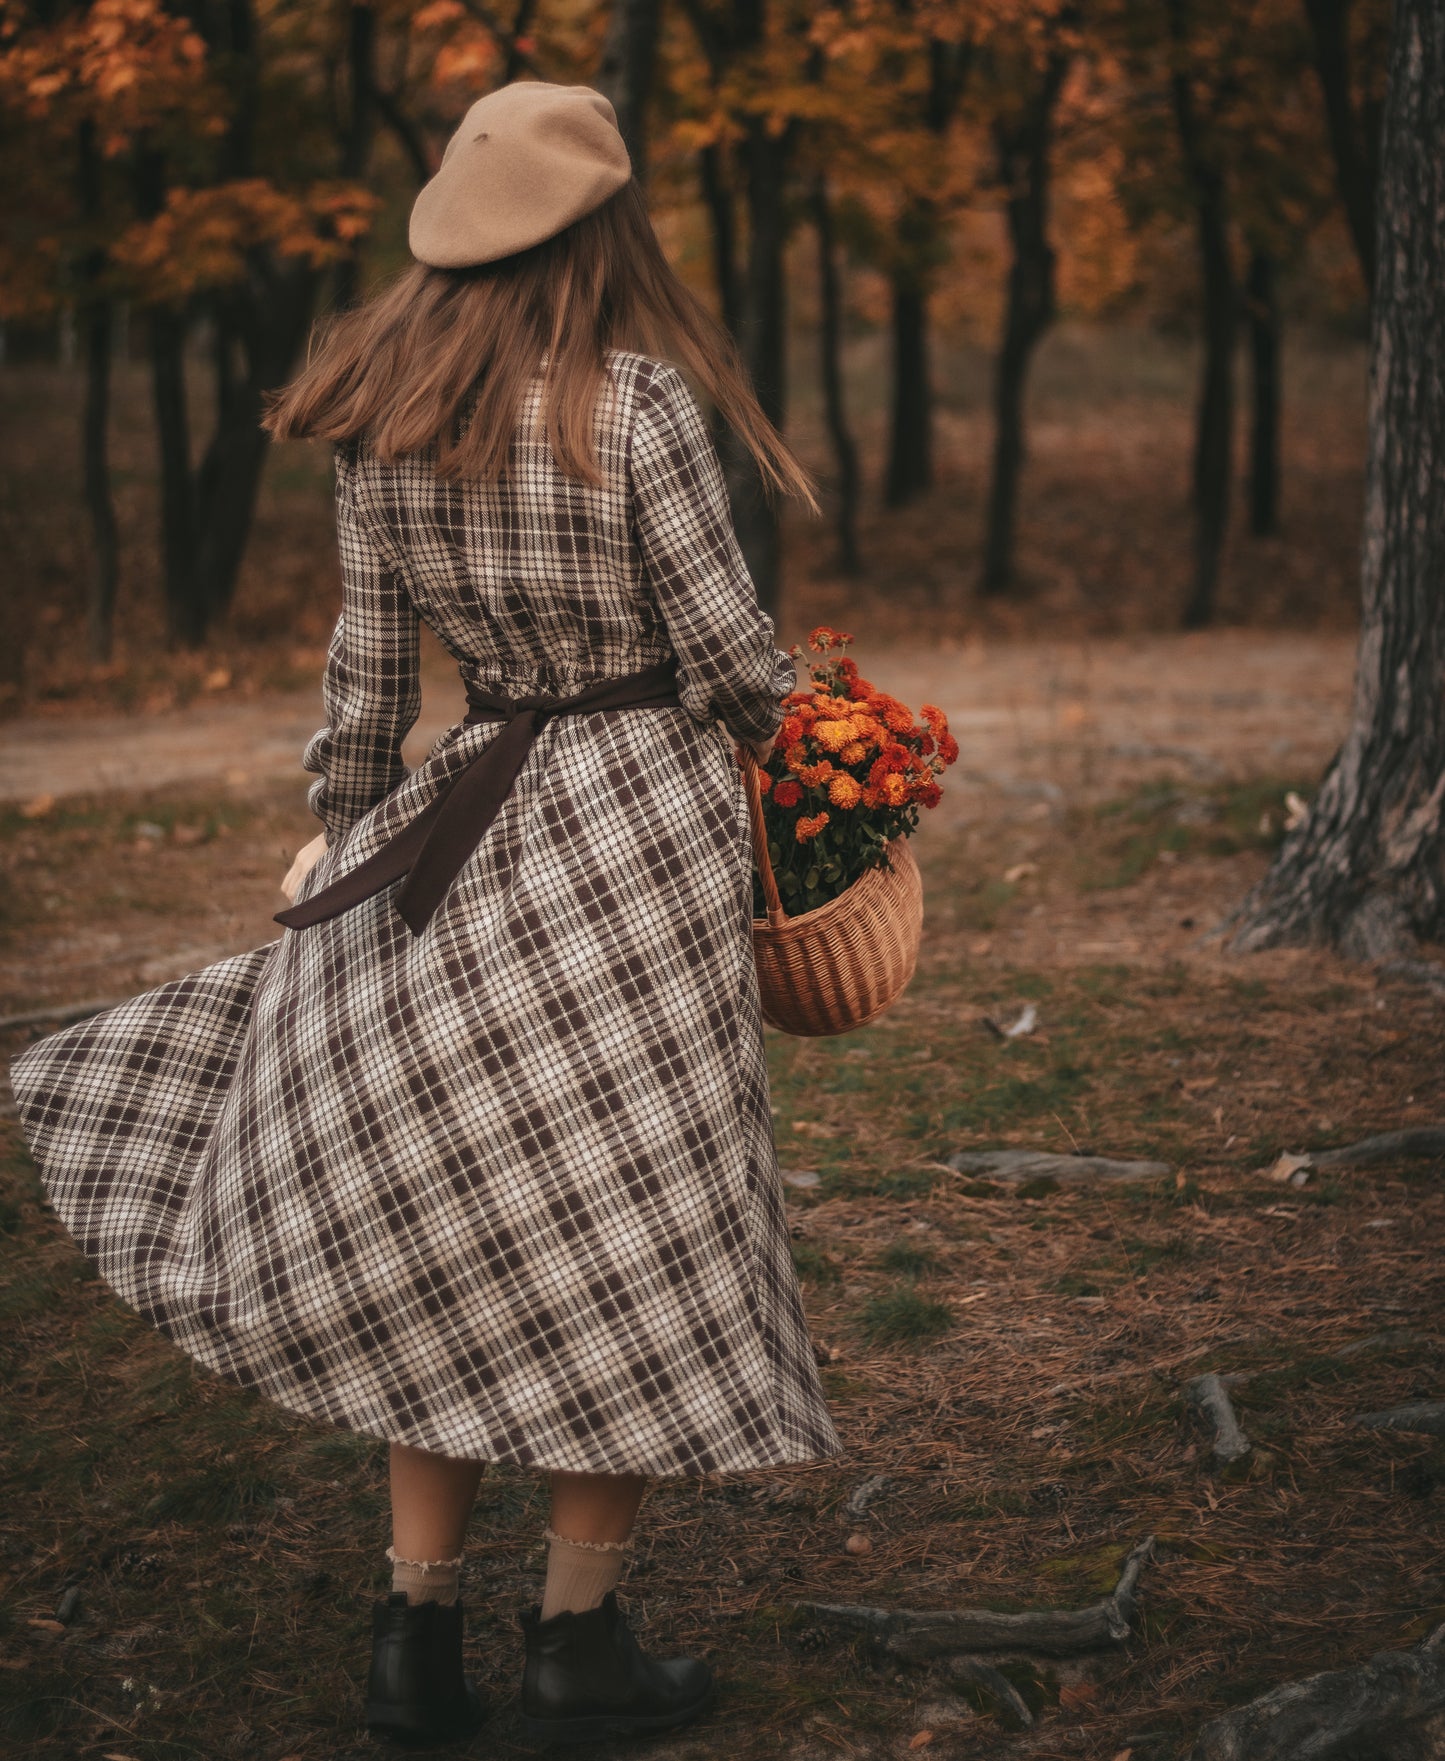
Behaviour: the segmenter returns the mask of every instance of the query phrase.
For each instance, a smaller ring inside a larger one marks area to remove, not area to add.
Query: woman
[[[671,354],[700,381],[775,489],[811,497],[804,474],[757,406],[725,336],[665,265],[607,101],[591,90],[523,82],[474,104],[411,216],[412,268],[370,303],[331,322],[311,362],[268,412],[271,433],[333,440],[344,599],[324,674],[325,723],[303,755],[323,832],[292,865],[282,939],[187,976],[38,1042],[12,1066],[21,1118],[55,1208],[116,1291],[199,1360],[287,1406],[390,1442],[393,1592],[376,1604],[367,1718],[374,1730],[431,1741],[470,1732],[482,1711],[461,1664],[460,1553],[482,1463],[504,1461],[550,1475],[549,1557],[541,1606],[526,1611],[522,1711],[528,1734],[557,1741],[668,1728],[698,1714],[712,1689],[703,1663],[641,1653],[612,1594],[648,1477],[769,1467],[838,1453],[807,1338],[780,1199],[750,933],[751,875],[735,739],[766,755],[795,677],[752,593],[709,434]],[[418,712],[418,630],[425,620],[458,662],[470,709],[409,775],[399,749]]]

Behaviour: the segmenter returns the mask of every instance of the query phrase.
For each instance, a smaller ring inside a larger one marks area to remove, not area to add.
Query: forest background
[[[291,445],[275,461],[255,424],[262,397],[300,361],[311,322],[404,264],[406,212],[462,109],[482,90],[515,76],[595,81],[612,93],[671,258],[734,330],[767,409],[792,436],[828,490],[825,522],[774,513],[730,456],[735,517],[761,596],[798,630],[820,609],[851,616],[870,633],[1162,629],[1218,622],[1348,628],[1356,609],[1366,330],[1388,7],[1382,0],[1008,0],[718,5],[455,0],[313,7],[240,0],[168,8],[153,0],[100,0],[90,6],[6,6],[0,31],[0,309],[6,340],[3,529],[11,567],[0,615],[0,707],[75,700],[151,706],[302,681],[318,669],[337,600],[325,449]]]

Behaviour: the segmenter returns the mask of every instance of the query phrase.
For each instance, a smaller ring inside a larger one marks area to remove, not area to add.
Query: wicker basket
[[[898,999],[913,976],[920,944],[923,912],[921,877],[906,838],[888,844],[888,865],[869,870],[836,898],[814,910],[789,919],[784,912],[768,853],[758,766],[752,752],[744,746],[742,756],[751,817],[754,854],[768,915],[753,922],[753,938],[764,1020],[790,1035],[817,1037],[841,1034],[873,1021]]]

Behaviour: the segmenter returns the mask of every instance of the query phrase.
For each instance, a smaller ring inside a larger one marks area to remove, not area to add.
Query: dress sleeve
[[[761,609],[734,531],[725,480],[710,433],[683,376],[671,365],[657,364],[639,390],[630,439],[629,468],[636,530],[648,582],[662,612],[679,664],[680,695],[685,708],[698,720],[720,720],[735,738],[758,742],[774,734],[782,719],[781,701],[794,687],[796,675],[792,660],[774,646],[774,624]]]
[[[326,724],[309,740],[302,759],[303,768],[320,774],[308,791],[308,805],[323,823],[329,846],[408,775],[400,747],[420,711],[419,619],[400,570],[383,551],[361,501],[356,448],[342,444],[335,454],[337,531],[343,583],[342,606],[329,647],[321,688]]]

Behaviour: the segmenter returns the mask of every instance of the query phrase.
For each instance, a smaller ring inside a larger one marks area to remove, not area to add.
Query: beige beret
[[[410,218],[409,245],[420,262],[436,267],[455,268],[488,262],[528,248],[558,233],[623,187],[632,175],[629,157],[608,98],[589,87],[521,80],[495,90],[473,104],[446,147],[440,168],[417,196]]]

